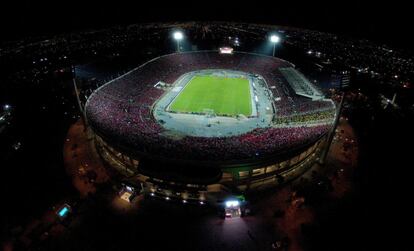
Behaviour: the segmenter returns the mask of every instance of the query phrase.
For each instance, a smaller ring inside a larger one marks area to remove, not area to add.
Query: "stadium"
[[[187,203],[219,204],[231,198],[282,184],[298,177],[320,160],[329,143],[329,135],[333,131],[337,113],[335,103],[329,99],[289,62],[275,57],[243,52],[224,53],[217,51],[196,51],[169,54],[155,58],[99,87],[89,97],[85,106],[85,117],[93,133],[94,143],[99,154],[108,166],[117,171],[131,184],[142,184],[142,188],[148,196]]]

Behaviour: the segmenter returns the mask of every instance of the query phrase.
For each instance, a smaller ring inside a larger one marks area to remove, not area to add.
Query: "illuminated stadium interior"
[[[288,62],[277,58],[247,53],[220,54],[216,51],[202,51],[164,55],[154,59],[98,88],[87,101],[86,110],[88,121],[95,134],[95,143],[102,157],[113,167],[125,175],[135,175],[152,196],[168,196],[169,200],[179,199],[216,202],[228,196],[280,184],[298,176],[316,162],[325,147],[325,142],[335,120],[336,112],[334,103],[328,99]]]
[[[249,79],[223,76],[194,76],[186,85],[172,103],[168,109],[168,111],[181,113],[204,113],[209,110],[216,115],[236,116],[241,114],[246,116],[250,116],[252,112],[252,104]]]

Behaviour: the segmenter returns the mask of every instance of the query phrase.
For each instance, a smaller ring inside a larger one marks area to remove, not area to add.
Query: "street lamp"
[[[182,32],[181,31],[178,31],[174,32],[173,36],[177,43],[177,52],[181,51],[180,50],[180,40],[182,40],[184,36]]]
[[[276,35],[271,35],[270,38],[270,40],[273,44],[273,58],[275,55],[275,47],[278,42],[280,42],[280,37]]]

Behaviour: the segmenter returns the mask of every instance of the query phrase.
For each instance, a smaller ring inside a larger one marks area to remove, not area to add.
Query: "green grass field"
[[[206,111],[206,109],[213,110],[216,115],[227,115],[231,116],[240,114],[244,114],[246,116],[250,116],[252,112],[251,105],[251,100],[249,83],[248,79],[240,78],[229,78],[213,76],[195,76],[185,87],[170,106],[170,111],[181,112],[195,112],[202,113]]]

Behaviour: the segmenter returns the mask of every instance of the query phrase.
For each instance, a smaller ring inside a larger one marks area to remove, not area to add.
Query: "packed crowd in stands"
[[[296,97],[286,84],[277,69],[282,66],[290,66],[290,63],[275,58],[243,53],[238,53],[231,55],[223,55],[216,52],[197,52],[166,55],[147,63],[128,74],[105,85],[95,91],[88,100],[86,111],[89,122],[96,131],[101,134],[121,145],[145,152],[157,153],[191,159],[233,159],[248,158],[266,155],[297,147],[315,140],[329,130],[330,125],[307,126],[306,124],[296,127],[258,129],[239,136],[210,138],[206,137],[185,137],[179,141],[163,136],[163,128],[151,115],[152,105],[165,92],[153,86],[159,82],[172,83],[183,74],[192,71],[207,69],[229,69],[247,72],[261,75],[265,80],[274,97],[280,98],[280,102],[275,102],[276,110],[276,116],[300,114],[309,119],[318,119],[322,116],[329,116],[322,112],[317,113],[312,117],[313,112],[334,107],[332,102],[306,100],[302,97]]]
[[[329,120],[333,120],[334,119],[336,114],[336,110],[334,109],[327,109],[329,110],[320,111],[313,113],[299,114],[295,114],[290,116],[278,117],[275,118],[275,123],[280,124],[301,123],[308,123],[314,122],[316,123]]]
[[[162,155],[173,158],[179,156],[186,159],[230,160],[235,159],[247,159],[264,157],[298,148],[306,144],[315,141],[329,130],[329,125],[318,125],[320,126],[306,127],[274,128],[256,129],[240,136],[211,138],[199,137],[186,137],[181,140],[173,140],[166,137],[155,137],[143,142],[146,147],[138,150],[147,151],[154,153],[162,153]],[[132,146],[143,146],[133,138],[130,138]]]

